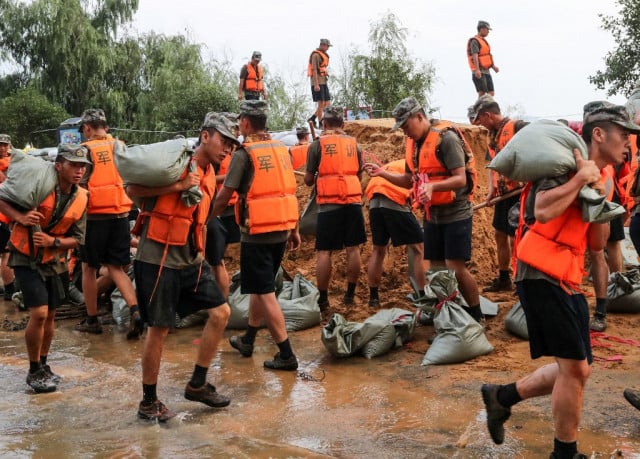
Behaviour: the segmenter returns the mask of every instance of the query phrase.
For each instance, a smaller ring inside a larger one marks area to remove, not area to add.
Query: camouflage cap
[[[238,122],[238,118],[239,118],[238,114],[230,112],[219,112],[220,116],[224,118],[231,123],[231,124],[233,128],[237,128],[239,123]]]
[[[407,120],[414,114],[418,112],[423,109],[420,103],[413,97],[409,97],[400,101],[394,108],[392,112],[392,116],[394,117],[396,122],[392,129],[392,130],[396,130],[402,127]]]
[[[330,41],[329,39],[323,38],[321,39],[320,40],[320,45],[326,45],[330,47],[333,46]]]
[[[344,117],[344,108],[337,106],[331,105],[324,108],[323,113],[323,119],[331,119],[343,121]]]
[[[252,59],[256,59],[260,60],[262,56],[262,55],[260,51],[253,51],[252,55]]]
[[[296,134],[299,135],[309,134],[309,128],[306,126],[299,126],[301,127],[296,127]]]
[[[79,163],[92,164],[88,158],[88,150],[85,146],[72,144],[60,144],[58,147],[58,151],[57,158],[63,158],[68,161],[73,162]]]
[[[103,110],[101,109],[90,108],[85,110],[82,114],[80,124],[81,126],[88,123],[95,122],[103,122],[106,126],[107,122],[106,116]]]
[[[583,124],[586,125],[586,124],[598,121],[607,121],[615,123],[633,133],[640,133],[640,126],[635,124],[630,118],[625,106],[620,105],[616,105],[606,101],[594,101],[586,104],[583,109]]]
[[[240,143],[236,137],[232,132],[234,127],[231,121],[230,121],[224,116],[220,113],[214,112],[209,112],[205,117],[202,125],[202,129],[214,128],[217,132],[228,140],[232,141],[234,144],[239,145]]]
[[[245,100],[241,102],[239,109],[239,118],[243,116],[267,116],[268,110],[267,103],[263,100]]]
[[[11,137],[7,134],[0,134],[0,143],[9,144],[11,144]]]
[[[488,30],[492,30],[489,23],[488,22],[483,20],[479,20],[477,26],[478,31],[481,28],[487,28]]]
[[[486,94],[479,97],[473,105],[469,114],[469,118],[475,121],[481,113],[493,108],[500,110],[499,104],[495,100],[490,94]]]

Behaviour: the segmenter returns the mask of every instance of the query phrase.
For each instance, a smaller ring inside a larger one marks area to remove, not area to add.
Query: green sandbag
[[[322,330],[321,339],[325,347],[330,354],[336,357],[347,357],[356,354],[364,345],[368,341],[378,334],[385,325],[381,323],[361,323],[348,321],[341,315],[336,312]]]
[[[514,335],[526,340],[529,340],[528,328],[525,314],[520,302],[516,302],[508,313],[505,319],[505,329]]]
[[[487,167],[494,170],[511,179],[524,182],[534,182],[543,178],[562,176],[576,169],[575,159],[573,153],[574,148],[579,149],[583,158],[587,159],[587,147],[582,138],[570,128],[562,123],[550,120],[537,120],[519,130],[507,144],[493,159]]]
[[[609,299],[609,303],[607,309],[608,312],[622,313],[640,313],[640,271],[637,269],[632,269],[626,272],[620,272],[612,273],[609,277],[609,281],[607,291],[607,295]]]
[[[40,158],[20,153],[13,154],[6,174],[6,179],[0,187],[0,199],[10,202],[24,209],[33,209],[43,202],[47,196],[53,192],[57,183],[57,177],[53,163]]]
[[[401,346],[411,339],[415,325],[416,318],[412,312],[396,308],[384,309],[379,311],[365,321],[374,323],[379,322],[383,325],[381,331],[362,346],[361,353],[364,357],[370,359],[386,353],[392,349]]]
[[[321,313],[317,303],[319,295],[318,288],[298,273],[294,277],[293,281],[284,281],[282,289],[278,296],[278,300],[285,318],[285,324],[287,331],[295,331],[310,328],[320,323],[322,319]]]
[[[316,199],[316,189],[313,185],[309,199],[300,217],[299,226],[298,230],[301,235],[308,235],[315,236],[317,229],[317,222],[318,206]]]

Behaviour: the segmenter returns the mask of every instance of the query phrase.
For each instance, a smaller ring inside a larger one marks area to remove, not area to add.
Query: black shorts
[[[285,250],[286,242],[270,244],[261,244],[241,242],[240,264],[241,280],[241,294],[265,294],[275,292],[275,277],[279,269]]]
[[[492,225],[496,230],[511,236],[515,236],[516,227],[509,225],[509,213],[511,208],[519,203],[520,196],[517,195],[495,203],[494,208],[494,212]]]
[[[228,215],[219,217],[226,231],[226,237],[225,241],[227,245],[240,242],[241,238],[241,234],[240,229],[235,219],[235,215]]]
[[[491,74],[489,73],[482,73],[480,78],[476,78],[474,73],[472,73],[472,80],[477,92],[489,93],[494,91],[494,87]]]
[[[208,263],[213,266],[219,266],[222,262],[226,246],[226,230],[223,224],[218,217],[212,217],[207,224],[207,231],[205,252],[205,256]]]
[[[6,253],[8,251],[7,246],[7,244],[10,238],[11,232],[9,227],[6,223],[2,222],[0,222],[0,254]]]
[[[312,84],[311,89],[313,102],[324,101],[330,101],[331,99],[331,95],[327,84],[320,84],[319,87],[320,87],[319,91],[315,91]]]
[[[415,244],[423,242],[423,232],[412,212],[406,212],[380,207],[369,210],[370,226],[373,245],[380,246],[386,246],[390,239],[394,247],[410,244]]]
[[[244,91],[244,99],[247,100],[259,100],[261,96],[261,94],[260,92],[248,91]]]
[[[319,212],[317,218],[317,232],[316,236],[315,249],[325,251],[341,250],[346,247],[350,247],[357,246],[366,242],[366,236],[363,212],[361,204],[348,204],[337,209],[325,212]]]
[[[624,223],[621,215],[620,216],[610,221],[610,234],[608,240],[610,242],[620,241],[625,239],[624,227]]]
[[[567,359],[580,360],[586,359],[588,363],[592,363],[592,357],[589,327],[589,307],[583,294],[570,295],[561,288],[545,280],[538,279],[520,281],[516,283],[518,295],[525,313],[529,337],[531,358],[535,359],[544,356],[550,356]]]
[[[467,261],[471,259],[472,218],[446,224],[435,224],[424,221],[424,259],[433,261],[452,260],[462,260]]]
[[[69,285],[69,277],[68,273],[64,272],[58,275],[45,277],[44,280],[38,271],[24,266],[15,266],[14,271],[15,277],[20,285],[23,296],[24,305],[27,308],[37,307],[47,305],[49,310],[54,310],[59,306],[65,303]]]
[[[175,327],[176,315],[181,318],[201,310],[214,308],[227,302],[213,276],[212,271],[208,263],[196,264],[180,269],[174,269],[164,266],[159,274],[160,266],[135,260],[134,265],[134,272],[138,304],[142,319],[151,326],[158,327]]]
[[[82,262],[86,263],[91,267],[97,269],[102,265],[126,266],[131,263],[130,246],[130,226],[127,217],[102,220],[87,220],[86,225],[85,244],[79,248],[79,255]]]

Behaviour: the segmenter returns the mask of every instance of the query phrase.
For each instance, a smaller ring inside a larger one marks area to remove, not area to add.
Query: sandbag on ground
[[[516,336],[526,340],[529,340],[528,328],[525,313],[519,301],[516,302],[508,313],[505,319],[505,329]]]
[[[609,301],[607,311],[618,313],[640,313],[640,271],[636,268],[623,273],[619,272],[610,274],[607,294]]]

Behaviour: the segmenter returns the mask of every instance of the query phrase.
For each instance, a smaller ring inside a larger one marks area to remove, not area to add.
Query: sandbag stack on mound
[[[54,190],[57,183],[57,177],[53,163],[40,158],[19,153],[12,156],[6,175],[6,179],[0,187],[0,199],[14,203],[25,209],[32,209],[41,204],[48,195]]]
[[[640,271],[636,268],[623,273],[619,272],[612,273],[609,277],[609,282],[607,290],[607,295],[609,299],[609,303],[607,309],[608,312],[622,313],[640,313]]]
[[[521,129],[494,158],[487,167],[494,170],[511,179],[524,182],[534,182],[544,178],[561,177],[577,169],[573,152],[577,148],[584,159],[588,158],[586,145],[581,137],[569,127],[559,122],[548,120],[538,120]],[[606,197],[601,195],[591,187],[586,186],[581,189],[579,196],[582,206],[583,220],[595,223],[605,223],[624,213],[624,208],[617,204],[606,201]]]
[[[372,358],[383,354],[395,347],[401,346],[411,338],[415,324],[415,315],[409,311],[395,308],[381,310],[361,323],[348,321],[340,314],[335,313],[322,330],[321,339],[328,352],[335,357],[345,357],[360,354],[367,358]]]
[[[529,340],[528,328],[525,314],[520,301],[519,301],[514,304],[512,308],[507,315],[505,319],[505,326],[506,330],[515,335],[525,340]]]
[[[128,184],[136,184],[152,187],[169,186],[179,180],[187,167],[191,167],[190,172],[195,172],[195,164],[191,162],[194,152],[190,147],[187,139],[179,138],[146,145],[137,145],[128,147],[120,141],[114,143],[114,159],[116,167],[124,182]],[[202,196],[199,187],[195,186],[183,192],[182,198],[186,205],[192,206],[200,202]],[[140,208],[140,203],[134,199],[135,204]]]
[[[430,279],[429,285],[425,287],[425,295],[429,297],[436,297],[438,301],[437,311],[434,320],[434,324],[436,332],[436,337],[423,358],[422,365],[458,363],[492,352],[493,348],[485,336],[483,327],[472,318],[462,307],[467,305],[459,291],[455,275],[451,270],[437,272]]]

